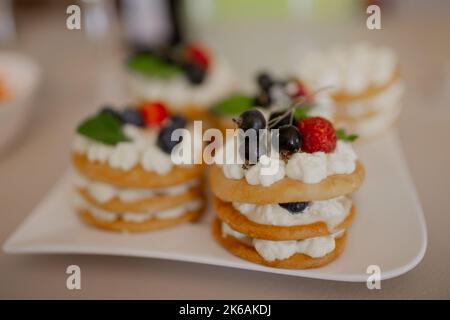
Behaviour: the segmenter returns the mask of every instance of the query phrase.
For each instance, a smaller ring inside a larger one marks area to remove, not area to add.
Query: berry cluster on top
[[[175,145],[181,142],[182,137],[178,140],[171,140],[171,135],[174,130],[186,127],[187,121],[184,117],[177,115],[169,115],[166,106],[160,102],[155,101],[153,102],[147,102],[141,105],[137,108],[128,107],[121,111],[112,108],[108,106],[103,108],[99,113],[83,121],[77,128],[78,133],[93,140],[109,145],[115,145],[121,142],[130,141],[130,138],[125,135],[122,129],[123,125],[127,124],[135,126],[143,129],[146,128],[159,131],[156,143],[159,148],[166,153],[170,154]]]
[[[198,44],[183,44],[172,47],[155,50],[151,50],[147,49],[138,51],[131,56],[127,61],[127,65],[129,69],[142,75],[162,78],[166,79],[179,74],[184,74],[191,84],[196,85],[202,84],[207,75],[209,67],[211,63],[211,59],[209,54],[204,47]]]
[[[259,130],[270,129],[278,129],[279,131],[275,137],[278,141],[277,151],[283,158],[287,159],[293,154],[300,151],[308,153],[322,152],[327,153],[333,152],[336,147],[337,139],[352,141],[356,139],[357,135],[347,135],[342,129],[336,131],[331,122],[324,118],[320,117],[310,117],[306,116],[302,107],[297,108],[292,107],[282,111],[271,112],[268,122],[264,115],[259,109],[255,108],[245,111],[236,119],[234,120],[238,127],[243,130],[244,135],[250,129],[255,130],[258,135]],[[245,152],[243,152],[243,157],[247,162],[251,159],[256,159],[256,161],[265,153],[265,149],[260,144],[261,140],[258,138],[256,147],[245,144]],[[249,141],[248,136],[241,136],[246,139],[245,142]]]
[[[258,89],[256,95],[252,96],[251,95],[239,94],[234,95],[223,100],[214,106],[212,110],[215,114],[222,115],[237,115],[256,106],[266,109],[274,107],[281,107],[291,105],[295,102],[301,100],[310,105],[314,104],[314,98],[307,86],[300,80],[296,78],[278,79],[266,72],[261,72],[256,78]]]

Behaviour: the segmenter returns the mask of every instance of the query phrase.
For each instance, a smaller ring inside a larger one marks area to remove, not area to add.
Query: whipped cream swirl
[[[123,126],[124,134],[132,141],[121,142],[114,146],[110,146],[93,140],[79,134],[76,134],[73,144],[73,149],[75,153],[85,155],[89,161],[107,164],[112,168],[127,171],[137,165],[141,165],[145,171],[153,171],[160,175],[164,175],[169,173],[175,164],[172,160],[171,155],[164,152],[156,145],[157,134],[154,130],[148,129],[142,129],[132,125],[127,124]],[[184,139],[181,143],[174,148],[178,147],[188,151],[201,152],[201,150],[193,150],[190,139]],[[201,143],[194,143],[194,147],[201,147]],[[182,166],[189,166],[187,163]]]

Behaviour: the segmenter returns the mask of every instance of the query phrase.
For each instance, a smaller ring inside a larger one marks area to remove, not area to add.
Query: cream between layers
[[[380,93],[371,97],[368,99],[360,99],[356,101],[352,102],[345,103],[339,110],[341,111],[349,117],[356,118],[365,116],[369,113],[373,113],[390,112],[397,106],[401,103],[401,99],[403,95],[405,88],[403,81],[398,80]]]
[[[297,240],[287,241],[271,241],[251,238],[246,235],[233,230],[230,226],[225,223],[222,223],[222,235],[224,236],[229,235],[246,244],[254,247],[257,252],[267,261],[282,260],[287,259],[297,253],[305,254],[313,258],[317,258],[322,257],[331,252],[335,249],[335,239],[343,235],[346,230],[341,230],[328,236],[311,238],[295,241]]]
[[[338,141],[335,150],[330,153],[319,152],[311,153],[300,152],[293,154],[286,164],[280,158],[277,154],[271,157],[265,155],[261,156],[259,162],[247,169],[243,168],[242,164],[231,163],[231,164],[226,163],[222,165],[223,172],[226,178],[239,180],[245,177],[246,181],[251,185],[256,185],[269,186],[282,179],[286,176],[292,179],[298,180],[309,184],[318,183],[329,176],[337,174],[350,174],[355,170],[357,157],[350,142]]]
[[[352,204],[352,200],[347,197],[344,196],[333,199],[320,201],[312,201],[306,209],[302,213],[294,214],[291,213],[277,204],[263,205],[258,205],[246,203],[233,203],[233,207],[250,220],[260,224],[279,226],[285,226],[306,225],[321,221],[325,223],[330,231],[333,231],[335,227],[345,220],[350,211]]]
[[[177,76],[166,80],[148,77],[130,72],[129,77],[129,87],[132,96],[139,100],[160,100],[168,104],[170,108],[179,109],[190,105],[206,109],[219,100],[226,97],[234,88],[234,79],[229,65],[220,60],[215,60],[215,62],[211,67],[204,82],[199,85],[192,85],[184,75]]]
[[[91,197],[100,203],[105,203],[116,197],[120,200],[126,202],[134,201],[151,198],[157,196],[163,195],[172,196],[179,195],[187,192],[191,188],[199,185],[200,181],[196,179],[171,187],[165,188],[145,189],[125,188],[121,188],[108,184],[96,181],[90,180],[73,171],[72,178],[73,183],[77,188],[81,188],[87,191]]]
[[[151,219],[166,219],[175,218],[180,216],[190,211],[194,211],[200,209],[203,204],[203,200],[199,199],[188,202],[176,207],[155,213],[148,214],[146,213],[137,213],[129,212],[117,213],[109,211],[104,210],[100,208],[94,206],[86,201],[77,194],[75,194],[74,200],[74,204],[76,208],[88,210],[92,215],[96,219],[101,221],[112,222],[120,219],[126,222],[141,223]]]
[[[139,164],[147,171],[153,171],[160,175],[164,175],[170,172],[175,164],[172,160],[171,155],[164,152],[156,145],[157,133],[150,129],[141,129],[132,125],[123,125],[124,134],[132,141],[122,142],[114,146],[105,145],[81,135],[77,134],[74,139],[73,148],[74,152],[81,154],[86,155],[89,161],[97,161],[101,163],[107,163],[110,167],[126,171]],[[194,149],[190,146],[191,139],[183,139],[183,141],[175,147],[175,151],[181,148],[190,154],[192,152],[200,154],[202,145],[202,142],[193,143]],[[192,133],[190,137],[196,137]]]

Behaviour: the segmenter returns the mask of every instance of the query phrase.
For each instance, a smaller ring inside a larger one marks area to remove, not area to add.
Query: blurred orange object
[[[2,79],[0,75],[0,102],[2,102],[8,100],[9,94],[3,79]]]

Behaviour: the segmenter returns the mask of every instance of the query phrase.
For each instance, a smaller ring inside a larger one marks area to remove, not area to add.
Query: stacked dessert
[[[235,255],[252,262],[274,267],[299,269],[319,267],[330,262],[340,255],[344,247],[348,229],[355,215],[355,209],[350,197],[362,184],[364,177],[364,170],[352,148],[349,136],[342,134],[339,140],[333,125],[327,120],[320,117],[305,117],[292,121],[293,117],[283,116],[268,122],[257,108],[243,112],[236,121],[241,129],[235,139],[229,140],[223,149],[217,155],[216,163],[223,162],[223,164],[213,166],[209,177],[214,196],[213,205],[218,218],[213,225],[213,236],[226,249]],[[260,145],[241,148],[239,137],[250,130],[267,129],[271,138],[267,148]],[[229,151],[237,148],[243,164],[230,161]],[[256,164],[250,161],[252,157],[256,159]],[[292,108],[285,113],[295,112]],[[238,147],[233,146],[237,141]]]
[[[256,94],[235,93],[230,95],[213,106],[211,110],[215,120],[214,123],[216,127],[223,131],[234,127],[232,119],[237,117],[243,112],[256,106],[260,107],[265,114],[271,114],[275,116],[282,114],[286,105],[291,105],[296,102],[300,101],[304,102],[303,107],[299,112],[309,109],[309,115],[321,116],[333,122],[334,116],[334,103],[329,94],[326,90],[319,91],[314,94],[304,82],[297,78],[277,78],[266,72],[260,72],[256,78]]]
[[[169,116],[161,103],[146,104],[145,109],[130,108],[119,112],[111,108],[105,108],[79,125],[73,147],[74,182],[76,191],[76,207],[84,221],[99,228],[117,231],[148,231],[168,227],[196,219],[200,216],[204,206],[201,186],[202,168],[190,160],[183,162],[187,158],[177,159],[171,155],[173,151],[187,150],[193,154],[196,150],[191,149],[191,139],[184,139],[183,135],[173,142],[171,135],[176,129],[189,128],[186,119],[180,116]]]
[[[362,136],[372,136],[384,131],[394,123],[401,111],[401,100],[404,90],[404,84],[400,75],[400,69],[397,57],[390,48],[378,47],[365,43],[344,47],[336,47],[328,52],[322,53],[313,52],[303,59],[298,69],[298,74],[306,80],[315,88],[330,87],[337,107],[337,124],[355,132]]]
[[[224,60],[213,56],[202,46],[198,44],[184,44],[155,51],[138,51],[127,60],[128,78],[129,87],[132,97],[139,103],[156,100],[165,103],[172,112],[182,113],[192,120],[209,120],[208,107],[228,95],[234,88],[234,79],[230,68]]]

